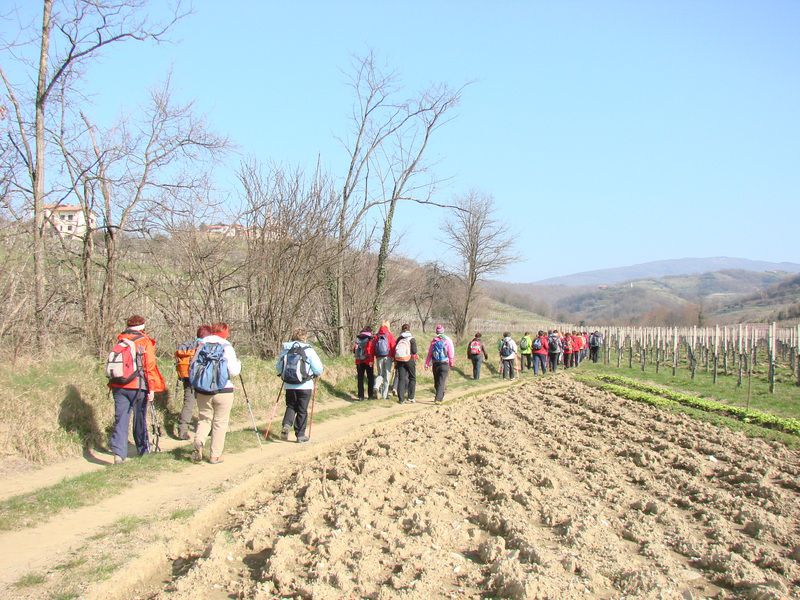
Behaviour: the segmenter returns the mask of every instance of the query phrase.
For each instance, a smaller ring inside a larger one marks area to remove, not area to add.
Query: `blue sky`
[[[800,1],[615,2],[327,1],[265,2],[196,0],[193,13],[174,29],[171,45],[116,45],[89,69],[83,88],[93,96],[89,113],[106,122],[144,102],[147,89],[160,83],[170,69],[177,97],[194,101],[214,130],[231,138],[238,150],[217,173],[220,192],[235,194],[233,171],[243,154],[287,164],[313,165],[318,155],[329,172],[341,174],[347,159],[336,138],[346,134],[353,95],[344,76],[353,55],[373,51],[399,74],[409,95],[437,81],[456,87],[470,80],[454,120],[438,132],[428,155],[438,176],[449,180],[436,193],[443,202],[474,188],[494,196],[500,218],[512,225],[523,260],[506,271],[504,280],[529,281],[581,271],[687,256],[738,256],[755,259],[800,262],[800,35]],[[398,251],[416,259],[437,258],[441,209],[406,205],[398,213],[397,224],[402,236]]]

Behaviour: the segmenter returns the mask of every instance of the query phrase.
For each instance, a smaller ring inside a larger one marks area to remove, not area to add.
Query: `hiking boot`
[[[113,461],[114,459],[114,464],[120,464],[124,463],[126,459],[123,457],[118,455],[114,455]]]
[[[310,441],[310,439],[308,436],[304,435],[301,435],[297,437],[296,442],[299,443],[305,443]]]
[[[284,441],[288,441],[289,438],[290,428],[286,427],[283,427],[280,434],[280,439]]]
[[[187,432],[182,432],[177,436],[179,440],[189,440],[191,439],[191,435]]]
[[[414,398],[408,398],[406,401],[406,403],[414,403],[416,402]]]
[[[397,396],[397,390],[393,388],[392,387],[391,392],[392,396]]]
[[[203,450],[202,446],[195,446],[191,458],[192,461],[198,463],[203,460]]]
[[[222,456],[218,456],[220,457],[210,457],[209,459],[209,463],[212,464],[219,464],[224,462],[224,460]]]

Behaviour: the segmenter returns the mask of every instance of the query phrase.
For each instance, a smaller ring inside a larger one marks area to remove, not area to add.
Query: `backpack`
[[[500,350],[500,354],[501,358],[509,358],[513,354],[513,350],[509,339],[504,338]]]
[[[470,342],[469,351],[470,355],[478,355],[482,354],[482,345],[480,340],[476,339]]]
[[[404,362],[409,361],[411,357],[411,337],[401,336],[398,340],[396,344],[395,351],[395,361]]]
[[[111,350],[107,358],[105,373],[109,384],[123,386],[131,383],[134,379],[143,377],[143,352],[141,348],[136,346],[135,341],[144,337],[143,335],[139,335],[131,339],[126,338],[118,340]]]
[[[305,349],[299,342],[295,342],[283,356],[282,361],[281,378],[285,384],[300,384],[310,380],[312,377],[309,367]]]
[[[589,345],[592,347],[599,347],[601,344],[600,336],[595,334],[592,334],[589,339]]]
[[[552,334],[548,337],[549,349],[550,354],[554,354],[562,352],[563,348],[561,340],[556,334]]]
[[[177,346],[174,356],[175,358],[175,366],[178,377],[184,379],[189,377],[189,370],[191,361],[197,349],[197,343],[196,339],[191,341],[187,341]]]
[[[565,353],[572,353],[574,348],[574,343],[573,338],[564,338],[563,343],[562,341],[563,347],[564,354]]]
[[[390,352],[388,337],[384,334],[380,334],[376,337],[375,346],[375,355],[378,357],[384,357],[389,356]]]
[[[445,362],[450,360],[447,353],[447,346],[444,338],[438,337],[434,339],[432,347],[432,360],[435,362]]]
[[[528,350],[529,348],[529,339],[526,335],[526,337],[521,338],[519,346],[521,350]]]
[[[355,359],[360,361],[364,361],[368,359],[368,353],[367,348],[371,337],[364,336],[366,337],[357,337],[355,342],[354,349]]]
[[[190,365],[189,376],[191,387],[199,392],[207,394],[214,394],[225,389],[229,380],[227,360],[224,355],[225,345],[217,342],[205,342],[197,351]]]
[[[540,337],[536,337],[533,341],[532,347],[534,351],[537,351],[542,350],[543,346],[542,341]]]

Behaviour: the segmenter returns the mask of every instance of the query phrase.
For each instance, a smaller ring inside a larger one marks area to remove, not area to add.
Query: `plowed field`
[[[174,560],[172,577],[151,598],[425,598],[448,597],[573,598],[800,598],[800,457],[797,452],[609,395],[560,376],[486,396],[432,409],[405,423],[380,426],[363,440],[303,463],[280,483],[265,485],[243,505],[230,508],[230,520],[208,544]]]

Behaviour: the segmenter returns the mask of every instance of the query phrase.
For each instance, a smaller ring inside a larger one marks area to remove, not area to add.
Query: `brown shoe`
[[[222,456],[218,456],[220,457],[210,457],[209,459],[209,463],[212,464],[219,464],[224,462],[224,460]]]

